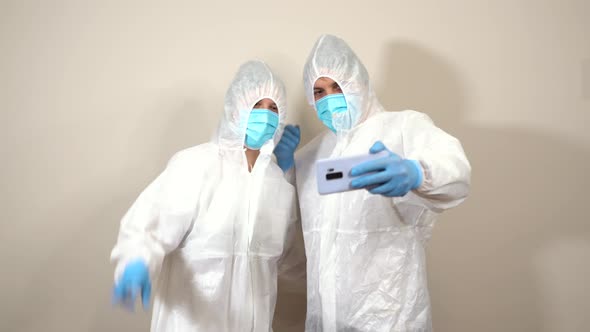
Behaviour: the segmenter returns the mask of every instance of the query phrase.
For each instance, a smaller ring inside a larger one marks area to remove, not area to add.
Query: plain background
[[[150,315],[140,312],[132,315],[110,306],[113,268],[108,261],[121,218],[138,194],[161,170],[175,151],[208,141],[223,110],[223,95],[240,63],[253,58],[263,59],[285,80],[289,95],[289,122],[301,124],[304,144],[323,128],[302,94],[302,67],[313,44],[322,33],[332,33],[346,39],[367,67],[381,102],[391,111],[412,109],[428,113],[437,124],[461,140],[473,167],[472,192],[465,204],[441,216],[428,249],[428,265],[435,331],[585,331],[590,325],[590,219],[588,215],[590,175],[590,0],[507,1],[226,1],[0,1],[0,198],[2,215],[0,225],[0,331],[147,331]]]

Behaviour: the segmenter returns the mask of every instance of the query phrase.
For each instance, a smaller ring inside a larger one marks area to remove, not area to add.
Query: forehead
[[[328,86],[332,85],[336,82],[330,78],[326,77],[321,77],[317,79],[314,84],[314,88],[319,88]]]
[[[273,100],[269,98],[265,98],[258,100],[256,104],[263,104],[261,103],[268,104],[275,104],[274,100]]]

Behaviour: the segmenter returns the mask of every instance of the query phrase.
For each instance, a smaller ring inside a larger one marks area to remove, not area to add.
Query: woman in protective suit
[[[112,251],[111,260],[116,263],[114,297],[115,302],[132,304],[140,294],[145,306],[149,305],[151,282],[155,283],[155,298],[151,327],[151,331],[270,331],[276,298],[278,268],[296,221],[294,186],[287,181],[283,172],[271,157],[282,131],[286,115],[286,95],[284,85],[262,61],[250,61],[241,66],[227,92],[225,99],[225,109],[216,137],[210,142],[180,151],[173,156],[165,169],[142,193],[123,218],[117,243]]]

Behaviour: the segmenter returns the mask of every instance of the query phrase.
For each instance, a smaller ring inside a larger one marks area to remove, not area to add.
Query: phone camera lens
[[[327,173],[326,176],[326,180],[333,180],[343,178],[343,173],[341,172],[336,172],[332,173]]]

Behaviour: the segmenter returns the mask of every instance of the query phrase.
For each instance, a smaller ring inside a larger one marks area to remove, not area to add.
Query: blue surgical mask
[[[259,150],[263,144],[273,137],[279,122],[279,115],[267,109],[253,109],[250,113],[246,130],[245,145],[249,148],[255,150]]]
[[[332,132],[336,133],[333,123],[333,116],[347,111],[347,105],[346,100],[343,94],[331,94],[319,99],[316,103],[316,108],[319,119],[323,122],[325,126],[329,128]]]

